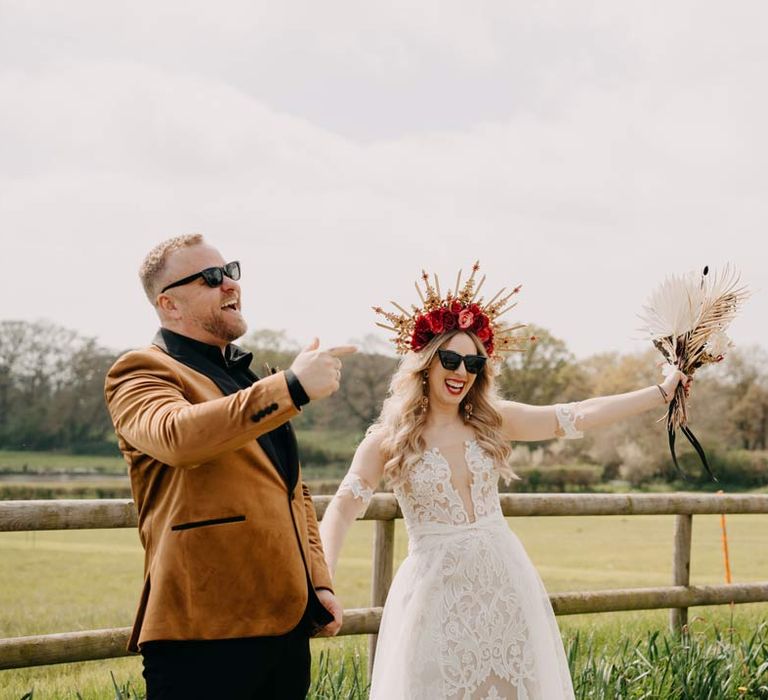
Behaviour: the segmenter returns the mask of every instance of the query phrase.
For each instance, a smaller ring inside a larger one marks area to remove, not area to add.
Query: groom
[[[197,233],[164,241],[148,254],[139,270],[144,289],[162,324],[152,346],[123,355],[108,372],[105,389],[107,403],[129,471],[145,558],[144,585],[128,649],[142,652],[148,700],[206,698],[291,700],[305,697],[310,680],[309,636],[336,634],[341,624],[341,607],[334,596],[320,541],[312,500],[301,479],[294,433],[289,422],[307,402],[327,397],[339,388],[342,356],[355,351],[351,346],[319,351],[317,340],[296,358],[290,369],[260,379],[250,371],[251,355],[231,343],[247,331],[241,312],[240,263],[227,261]]]

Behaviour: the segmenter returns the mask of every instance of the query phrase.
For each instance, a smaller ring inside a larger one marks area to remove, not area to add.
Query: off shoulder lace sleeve
[[[583,437],[583,431],[576,429],[576,420],[582,417],[579,411],[579,403],[569,403],[567,404],[556,404],[554,407],[558,425],[555,431],[555,436],[567,439],[578,439]]]
[[[356,501],[355,506],[358,511],[356,515],[359,518],[365,511],[373,496],[373,489],[366,485],[362,479],[357,474],[351,473],[347,473],[340,485],[334,499]]]
[[[367,485],[359,475],[354,473],[348,473],[342,481],[337,491],[327,509],[320,524],[320,535],[328,567],[332,575],[335,573],[336,565],[348,528],[355,519],[363,515],[373,495],[373,488]]]

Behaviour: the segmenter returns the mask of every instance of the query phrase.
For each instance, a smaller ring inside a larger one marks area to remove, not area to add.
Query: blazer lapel
[[[299,473],[299,469],[298,446],[294,429],[290,423],[286,423],[277,430],[283,430],[282,439],[282,443],[285,460],[284,466],[286,470],[287,483],[291,492],[297,484]]]

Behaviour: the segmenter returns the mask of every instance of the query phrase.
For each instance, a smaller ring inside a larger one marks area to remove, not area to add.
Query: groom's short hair
[[[145,257],[139,269],[139,274],[146,296],[153,306],[159,293],[158,282],[167,262],[168,256],[175,250],[205,243],[201,233],[180,235],[163,241],[154,247]]]

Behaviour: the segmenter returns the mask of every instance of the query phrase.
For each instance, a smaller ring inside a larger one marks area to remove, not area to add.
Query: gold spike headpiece
[[[393,340],[398,353],[417,352],[424,348],[434,336],[456,329],[474,333],[483,344],[489,356],[496,359],[500,357],[499,353],[523,349],[526,342],[536,338],[516,335],[515,332],[525,327],[525,323],[505,327],[499,319],[502,315],[517,305],[509,300],[521,290],[521,284],[508,292],[505,287],[487,301],[479,295],[485,279],[485,275],[477,282],[475,277],[481,267],[476,261],[468,278],[460,288],[462,270],[459,271],[453,291],[449,289],[443,299],[440,293],[440,285],[437,275],[433,275],[434,285],[427,273],[422,270],[423,291],[417,281],[415,286],[421,302],[420,308],[412,304],[410,312],[395,302],[390,302],[397,312],[392,312],[373,306],[374,311],[385,319],[386,323],[377,322],[377,325],[395,333]]]

